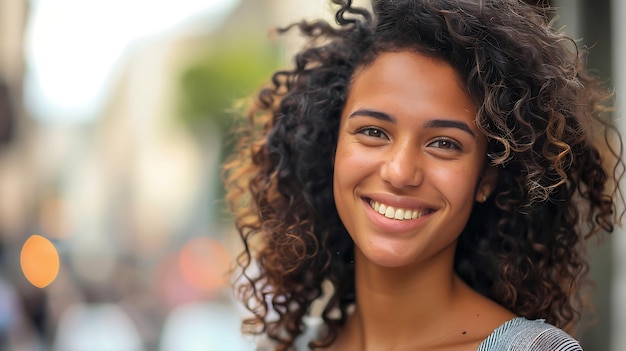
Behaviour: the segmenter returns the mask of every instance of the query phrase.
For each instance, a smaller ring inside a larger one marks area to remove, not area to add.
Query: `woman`
[[[374,0],[372,13],[345,1],[335,0],[337,27],[322,21],[293,24],[311,41],[295,58],[295,68],[274,73],[271,86],[260,92],[249,114],[250,125],[244,129],[237,156],[226,165],[228,197],[245,248],[238,261],[243,276],[236,291],[253,315],[244,324],[246,333],[266,334],[275,350],[288,350],[303,343],[314,350],[580,350],[578,343],[563,330],[572,331],[581,314],[581,288],[587,268],[584,240],[614,229],[616,201],[622,199],[616,185],[622,146],[611,147],[611,136],[619,136],[605,116],[609,95],[585,70],[575,42],[549,25],[548,12],[516,0]],[[314,302],[324,304],[319,329],[305,323]]]

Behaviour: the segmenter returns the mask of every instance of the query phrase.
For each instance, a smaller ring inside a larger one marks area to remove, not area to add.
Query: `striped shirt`
[[[506,322],[494,330],[479,346],[477,351],[582,351],[581,347],[577,341],[562,330],[542,320],[529,320],[522,317],[516,317]],[[317,336],[323,324],[321,318],[313,318],[309,317],[304,319],[308,330],[295,341],[295,350],[300,351],[309,350],[307,344]],[[257,345],[256,351],[267,351],[274,350],[273,344],[266,339]]]
[[[517,317],[505,323],[496,329],[481,343],[477,351],[583,351],[578,342],[562,330],[541,320],[528,320],[521,317]]]

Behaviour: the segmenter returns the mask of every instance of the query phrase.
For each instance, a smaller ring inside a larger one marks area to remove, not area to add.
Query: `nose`
[[[407,145],[401,145],[391,150],[386,161],[384,161],[380,170],[380,175],[383,180],[396,188],[403,188],[409,186],[417,186],[421,184],[424,178],[422,158],[418,150]]]

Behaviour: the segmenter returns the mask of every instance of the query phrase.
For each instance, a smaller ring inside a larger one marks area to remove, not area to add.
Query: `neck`
[[[355,284],[357,300],[355,312],[349,326],[356,334],[360,335],[363,350],[370,348],[391,349],[389,343],[410,344],[410,340],[434,341],[446,336],[437,334],[444,330],[439,323],[447,312],[451,311],[457,296],[464,285],[455,275],[452,266],[453,256],[446,259],[439,259],[434,262],[422,262],[411,267],[389,268],[378,266],[367,260],[358,250],[355,254]]]

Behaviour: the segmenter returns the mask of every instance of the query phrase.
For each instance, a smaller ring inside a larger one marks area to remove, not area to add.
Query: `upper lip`
[[[385,193],[375,193],[373,194],[362,194],[361,197],[367,200],[372,200],[382,204],[396,208],[415,209],[422,210],[427,209],[436,210],[436,206],[435,206],[419,199],[413,197],[401,196]]]

